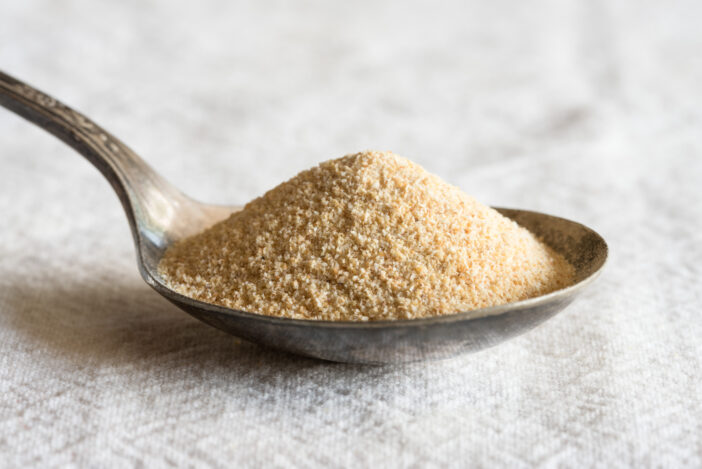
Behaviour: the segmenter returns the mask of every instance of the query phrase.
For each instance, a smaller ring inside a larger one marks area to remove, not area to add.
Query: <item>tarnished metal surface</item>
[[[139,268],[144,280],[159,293],[188,313],[206,323],[247,340],[295,353],[332,361],[377,364],[443,358],[490,347],[533,328],[566,307],[598,275],[606,261],[608,250],[605,241],[591,229],[572,221],[531,211],[497,208],[502,213],[530,230],[563,255],[576,266],[576,283],[570,287],[533,299],[441,317],[411,320],[367,322],[334,322],[277,318],[239,311],[205,303],[179,295],[165,286],[157,271],[158,262],[167,246],[177,240],[200,231],[239,208],[201,204],[184,195],[163,179],[128,147],[86,117],[47,95],[5,74],[0,71],[0,104],[55,135],[83,155],[101,171],[111,184],[122,202],[134,236]]]

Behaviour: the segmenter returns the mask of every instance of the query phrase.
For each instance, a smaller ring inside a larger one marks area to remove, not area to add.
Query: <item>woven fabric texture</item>
[[[575,219],[599,231],[611,245],[611,259],[597,284],[561,314],[531,332],[492,349],[439,362],[380,367],[338,365],[291,356],[243,342],[190,318],[153,292],[139,277],[127,222],[116,197],[97,171],[71,149],[7,111],[0,110],[0,467],[692,467],[702,466],[702,38],[700,2],[481,1],[413,2],[136,1],[114,2],[26,0],[0,6],[0,68],[73,105],[121,138],[176,185],[199,200],[241,204],[319,161],[366,149],[391,150],[413,160],[487,204],[531,209]]]

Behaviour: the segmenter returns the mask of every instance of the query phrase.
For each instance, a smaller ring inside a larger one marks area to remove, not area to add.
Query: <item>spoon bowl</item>
[[[599,275],[607,258],[608,248],[602,237],[584,225],[558,217],[530,211],[502,208],[496,209],[536,235],[574,265],[576,272],[574,285],[542,296],[502,305],[438,317],[407,320],[360,322],[303,320],[266,316],[206,303],[184,296],[170,289],[158,272],[158,264],[166,249],[174,242],[202,231],[236,211],[241,207],[201,204],[184,195],[161,177],[123,143],[83,115],[36,89],[0,71],[0,104],[51,133],[75,149],[97,167],[109,181],[122,202],[133,234],[140,273],[148,285],[177,306],[199,320],[246,340],[297,354],[338,362],[380,364],[443,358],[484,349],[532,329],[564,308]]]
[[[300,320],[259,315],[203,302],[178,294],[166,286],[157,269],[161,253],[154,252],[155,256],[143,263],[149,271],[141,273],[147,283],[177,306],[203,322],[250,341],[297,354],[338,362],[373,364],[383,364],[445,358],[490,347],[532,329],[570,304],[580,292],[598,276],[606,260],[608,247],[600,235],[583,225],[561,218],[531,211],[502,208],[495,209],[537,235],[574,265],[576,283],[566,288],[541,296],[517,302],[450,315],[418,319],[363,322]]]

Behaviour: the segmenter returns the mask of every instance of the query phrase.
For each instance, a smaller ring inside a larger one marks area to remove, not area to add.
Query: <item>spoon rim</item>
[[[507,303],[448,314],[408,319],[390,319],[359,321],[349,320],[305,319],[265,315],[236,309],[195,299],[184,295],[172,289],[165,284],[160,275],[154,275],[146,269],[140,269],[147,283],[163,296],[202,310],[207,310],[221,314],[240,317],[245,319],[262,320],[272,324],[303,327],[380,329],[390,327],[422,327],[436,324],[475,320],[507,314],[515,310],[535,307],[549,303],[559,297],[566,298],[585,288],[600,276],[609,258],[609,246],[601,235],[591,228],[581,223],[561,217],[541,212],[503,207],[491,207],[499,211],[503,210],[525,212],[556,218],[581,227],[596,237],[603,247],[603,258],[600,265],[588,275],[580,280],[566,287],[538,296]]]

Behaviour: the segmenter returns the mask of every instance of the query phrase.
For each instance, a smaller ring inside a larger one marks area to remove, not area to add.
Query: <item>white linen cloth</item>
[[[0,6],[0,68],[74,106],[120,137],[177,186],[202,201],[243,203],[319,161],[366,149],[388,149],[412,159],[487,204],[544,211],[580,221],[599,231],[611,245],[611,259],[596,286],[561,314],[529,333],[489,350],[444,361],[381,367],[349,366],[296,357],[248,344],[190,318],[153,292],[138,276],[128,226],[117,199],[97,171],[64,144],[0,108],[0,467],[531,467],[700,467],[702,463],[702,39],[701,2],[581,1],[330,2],[214,1],[113,2],[26,0]]]

